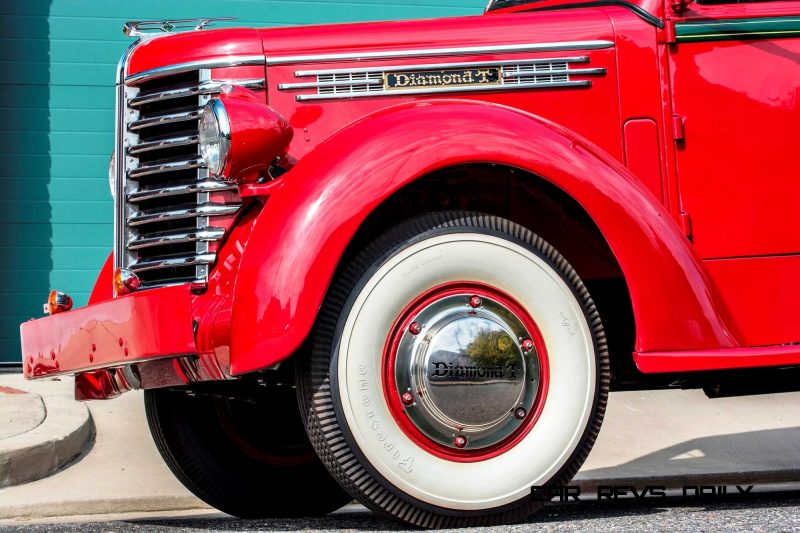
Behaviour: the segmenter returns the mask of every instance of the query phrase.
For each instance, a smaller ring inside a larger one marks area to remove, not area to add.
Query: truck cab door
[[[676,158],[680,207],[690,218],[694,245],[737,324],[741,338],[749,345],[768,345],[800,341],[796,304],[800,294],[797,279],[800,274],[800,1],[771,1],[751,3],[699,0],[668,22],[674,24],[674,42],[668,46],[671,90],[676,136]]]
[[[701,1],[690,4],[687,11],[675,20],[675,43],[669,49],[674,112],[683,123],[684,140],[677,143],[678,178],[682,209],[691,217],[695,247],[704,259],[800,253],[800,1],[773,1],[753,3],[726,3]]]

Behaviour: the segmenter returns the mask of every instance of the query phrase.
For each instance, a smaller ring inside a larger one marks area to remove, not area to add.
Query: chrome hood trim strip
[[[361,60],[458,55],[492,53],[577,50],[589,50],[609,48],[614,46],[614,42],[605,40],[587,40],[583,41],[573,41],[503,45],[497,45],[462,47],[398,50],[394,51],[333,53],[329,54],[298,55],[275,57],[266,57],[267,66],[309,62],[316,62],[342,60]]]
[[[402,65],[379,66],[371,67],[312,70],[299,70],[294,73],[296,77],[339,74],[382,73],[421,69],[448,69],[465,67],[498,66],[513,65],[522,63],[529,64],[539,64],[559,61],[568,63],[589,62],[589,56],[570,56],[561,58],[532,58],[492,61],[476,61],[441,63],[429,63]]]
[[[204,69],[223,68],[238,66],[255,65],[264,65],[266,60],[263,55],[249,55],[243,56],[233,55],[228,56],[175,64],[148,70],[125,76],[124,83],[128,85],[136,84],[144,81],[161,77],[185,72]]]

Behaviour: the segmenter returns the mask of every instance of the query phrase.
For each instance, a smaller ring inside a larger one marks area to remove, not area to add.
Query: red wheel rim
[[[390,411],[395,421],[405,434],[422,449],[435,456],[457,462],[474,462],[486,460],[504,453],[514,447],[530,432],[541,414],[547,395],[549,380],[549,368],[546,347],[540,331],[531,317],[517,301],[502,291],[486,284],[471,282],[451,282],[433,288],[420,295],[405,307],[393,324],[384,347],[382,362],[382,380],[384,395]],[[444,298],[455,295],[466,295],[489,299],[500,302],[520,320],[527,330],[536,352],[539,368],[539,384],[535,399],[523,423],[501,441],[488,447],[477,449],[462,449],[447,447],[432,439],[418,428],[407,416],[402,394],[398,389],[395,375],[398,346],[403,335],[412,325],[414,317],[431,304]]]

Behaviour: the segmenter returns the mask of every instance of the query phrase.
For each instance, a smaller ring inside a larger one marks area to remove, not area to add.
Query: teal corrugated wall
[[[51,287],[70,292],[78,305],[84,305],[112,242],[112,205],[107,182],[107,169],[113,142],[113,84],[116,62],[130,41],[120,33],[124,20],[231,16],[239,18],[238,25],[274,26],[329,22],[416,18],[474,14],[481,12],[486,0],[362,0],[338,1],[215,0],[31,0],[0,3],[0,217],[0,301],[5,303],[0,311],[0,362],[19,362],[18,323],[42,315],[42,305]]]

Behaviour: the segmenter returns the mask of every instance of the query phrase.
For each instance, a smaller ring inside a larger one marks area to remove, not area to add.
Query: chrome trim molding
[[[189,135],[185,136],[170,137],[141,143],[133,145],[128,148],[128,154],[133,155],[149,151],[195,144],[199,143],[198,135]]]
[[[588,50],[609,48],[614,46],[613,41],[601,40],[588,40],[584,41],[571,41],[544,43],[536,43],[505,45],[495,45],[464,47],[399,50],[395,51],[369,52],[353,53],[354,52],[308,55],[298,55],[266,58],[266,65],[280,65],[296,63],[347,60],[389,59],[394,58],[439,56],[444,55],[454,55],[543,51]]]
[[[549,88],[568,87],[591,86],[591,80],[579,80],[581,81],[540,83],[535,85],[500,85],[481,87],[465,87],[439,88],[408,90],[398,91],[389,93],[383,92],[340,94],[336,95],[330,94],[297,95],[296,101],[304,101],[332,99],[357,98],[383,96],[420,95],[429,94],[456,93],[491,91],[504,91],[537,88]]]
[[[215,22],[222,21],[233,21],[238,19],[235,17],[210,17],[208,18],[176,19],[163,20],[127,21],[123,27],[123,33],[128,36],[133,37],[142,37],[142,38],[172,33],[176,30],[198,31],[210,26]]]
[[[172,268],[184,266],[196,266],[202,264],[206,265],[213,264],[216,259],[216,253],[206,253],[202,254],[195,254],[184,256],[153,260],[154,261],[142,261],[130,266],[130,270],[134,272],[138,272],[168,268]]]
[[[202,353],[190,355],[156,357],[129,364],[122,365],[118,363],[112,367],[100,365],[89,366],[85,369],[104,375],[103,383],[109,384],[109,388],[102,391],[102,396],[95,395],[96,390],[83,387],[75,387],[76,399],[80,401],[102,399],[111,399],[131,390],[160,388],[171,386],[180,387],[190,383],[209,381],[232,380],[220,364],[214,353]],[[75,379],[84,379],[84,375]]]
[[[242,205],[238,204],[223,204],[205,203],[192,208],[176,209],[170,209],[155,211],[134,212],[127,220],[127,225],[133,227],[157,221],[168,221],[202,217],[219,216],[227,215],[236,213]]]
[[[532,64],[551,63],[557,61],[569,63],[583,63],[589,61],[589,56],[572,56],[560,58],[531,58],[495,61],[457,62],[401,65],[382,66],[347,69],[349,68],[317,70],[303,70],[295,71],[294,75],[298,77],[324,75],[341,74],[377,73],[427,69],[435,70],[457,68],[469,68],[487,66],[500,66],[522,64]]]
[[[127,177],[133,181],[140,177],[167,172],[182,170],[187,170],[204,167],[205,164],[200,156],[192,158],[173,161],[166,161],[153,164],[147,164],[132,168],[127,173]]]
[[[572,76],[600,76],[606,74],[606,69],[601,67],[589,68],[569,68],[572,64],[589,62],[589,56],[537,58],[511,60],[401,65],[347,69],[309,70],[299,70],[294,73],[297,78],[315,76],[317,81],[279,84],[278,89],[282,91],[290,91],[315,88],[317,93],[296,95],[296,101],[361,98],[383,96],[419,95],[516,90],[527,89],[591,86],[592,81],[587,79],[574,80]],[[473,85],[435,85],[408,89],[388,88],[388,73],[404,72],[408,73],[442,71],[453,69],[472,69],[490,66],[498,72],[499,78],[492,83]]]
[[[255,79],[233,80],[212,80],[185,87],[163,91],[145,93],[130,100],[127,104],[131,107],[136,107],[150,103],[176,98],[180,98],[199,95],[213,94],[217,94],[221,92],[221,87],[227,84],[239,86],[252,89],[260,89],[265,87],[265,78],[253,78]]]
[[[349,86],[354,84],[355,80],[341,80],[339,81],[315,82],[304,82],[294,83],[278,84],[278,90],[292,90],[308,88]],[[362,82],[371,85],[375,84],[382,86],[383,84],[383,77],[372,77],[366,76]]]
[[[187,121],[197,120],[203,108],[193,109],[193,110],[176,113],[166,113],[132,121],[128,123],[128,130],[133,131],[152,126]]]
[[[368,78],[361,80],[346,80],[322,82],[307,82],[280,84],[278,86],[278,90],[294,90],[308,88],[316,88],[335,87],[355,85],[378,85],[383,86],[384,81],[382,77],[376,78]],[[562,75],[573,74],[588,75],[605,74],[606,69],[602,68],[589,68],[587,69],[568,69],[544,71],[539,74],[544,75]],[[524,72],[502,72],[502,78],[516,78],[540,73]]]
[[[503,72],[502,77],[507,79],[510,78],[520,78],[541,75],[603,75],[607,72],[605,68],[588,68],[584,69],[568,69],[545,71],[540,73],[536,72],[523,71],[511,72]]]
[[[124,83],[128,85],[133,85],[155,78],[197,70],[252,65],[264,65],[266,61],[264,55],[249,55],[245,56],[230,56],[182,63],[156,68],[125,76]]]
[[[187,242],[204,241],[214,241],[222,239],[225,233],[224,228],[209,227],[204,229],[193,232],[180,232],[164,233],[160,235],[146,238],[135,238],[127,243],[128,250],[135,250],[167,244],[174,244]]]
[[[146,200],[193,193],[217,191],[236,190],[238,186],[213,179],[201,181],[165,187],[136,189],[127,195],[128,202],[138,202]]]
[[[123,255],[125,248],[124,244],[127,231],[125,223],[125,212],[127,203],[125,199],[126,177],[126,165],[127,155],[125,145],[126,127],[125,129],[127,107],[126,96],[125,73],[130,55],[142,40],[137,40],[130,44],[119,60],[116,73],[114,146],[115,171],[114,217],[113,263],[116,269],[124,266]]]

